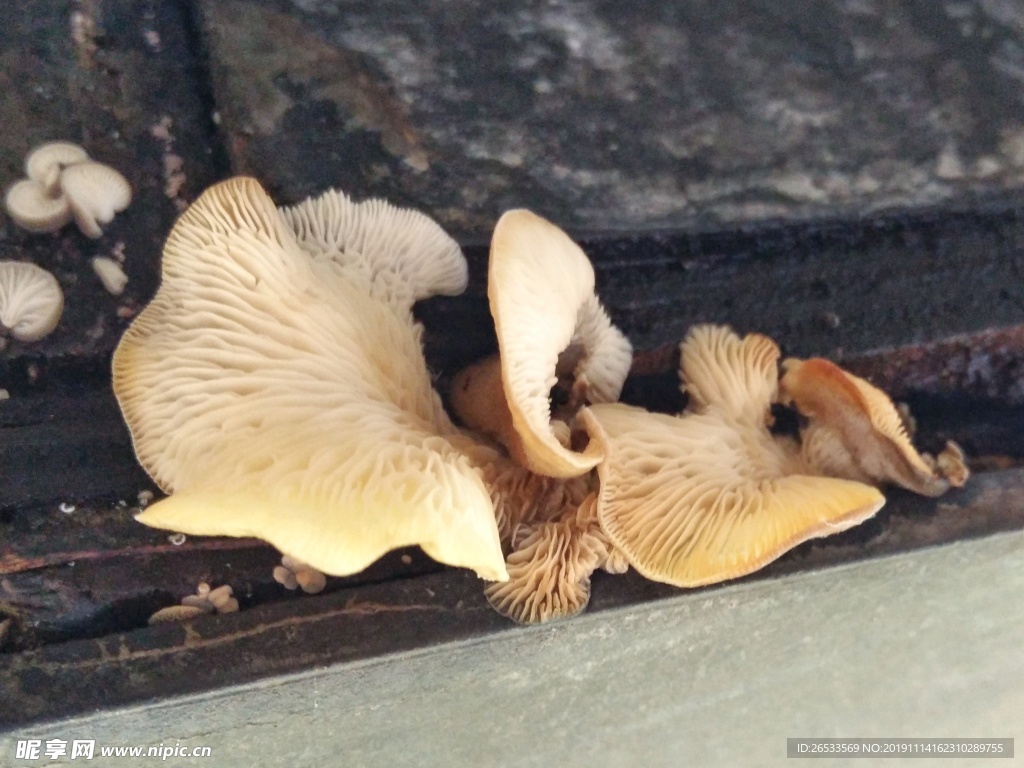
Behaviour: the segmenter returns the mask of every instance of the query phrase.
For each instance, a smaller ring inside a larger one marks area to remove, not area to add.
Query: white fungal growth
[[[233,596],[233,588],[229,585],[225,585],[212,589],[206,582],[199,582],[195,594],[185,596],[178,605],[173,605],[162,609],[153,614],[147,622],[151,625],[157,623],[175,621],[184,622],[202,615],[217,613],[221,614],[239,611],[239,603]]]
[[[129,279],[119,264],[112,259],[105,257],[94,257],[91,261],[93,270],[109,293],[115,296],[121,296]]]
[[[171,544],[175,546],[179,546],[185,543],[186,539],[185,534],[180,533],[176,533],[168,536],[168,540]]]
[[[52,274],[36,265],[26,262],[0,261],[0,335],[9,334],[20,341],[33,342],[43,338],[55,329],[62,314],[64,299],[60,286]]]
[[[64,502],[59,505],[59,511],[65,514],[73,514],[76,510],[76,506],[73,504]]]
[[[321,572],[304,563],[296,558],[287,555],[282,557],[282,564],[274,568],[273,575],[274,579],[287,589],[292,590],[299,588],[309,594],[320,593],[326,586],[326,576]]]

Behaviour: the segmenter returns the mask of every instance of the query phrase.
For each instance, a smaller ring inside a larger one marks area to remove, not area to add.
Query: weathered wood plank
[[[18,654],[0,654],[0,727],[30,722],[251,681],[272,675],[370,658],[514,629],[491,609],[482,596],[481,581],[465,571],[450,571],[382,584],[344,589],[319,597],[265,603],[236,614],[203,618],[184,626],[158,626],[86,640],[58,644]],[[747,580],[762,580],[785,573],[890,554],[998,531],[1024,529],[1024,471],[1018,469],[979,476],[965,488],[935,501],[896,493],[877,521],[832,538],[806,544]],[[596,578],[590,611],[596,612],[679,594],[677,590],[630,575]],[[711,595],[722,585],[701,590]]]

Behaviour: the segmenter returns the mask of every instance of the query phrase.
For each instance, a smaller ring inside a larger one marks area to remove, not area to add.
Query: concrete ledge
[[[334,764],[369,766],[578,766],[784,765],[787,737],[1024,737],[1024,653],[1024,533],[1017,532],[828,569],[607,611],[550,627],[525,628],[481,639],[282,677],[201,695],[26,728],[0,740],[0,756],[12,758],[16,738],[96,739],[99,745],[207,745],[217,766],[316,766]],[[170,760],[161,764],[196,765],[201,759]]]

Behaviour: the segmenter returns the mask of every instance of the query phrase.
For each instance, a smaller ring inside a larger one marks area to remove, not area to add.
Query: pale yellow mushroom
[[[895,483],[923,495],[939,496],[951,485],[912,445],[899,412],[886,394],[862,379],[821,358],[805,360],[791,358],[781,363],[784,373],[780,381],[780,397],[783,402],[794,406],[809,421],[801,436],[805,461],[823,474],[877,484]]]
[[[553,522],[544,522],[531,527],[507,560],[508,581],[487,586],[485,593],[492,606],[501,614],[519,623],[540,623],[569,618],[582,612],[589,602],[591,576],[596,569],[605,566],[612,554],[610,543],[601,530],[596,518],[596,497],[592,494],[586,499],[573,516]],[[611,568],[614,572],[620,565],[617,558]]]
[[[730,331],[704,326],[694,329],[682,346],[680,378],[692,397],[687,412],[676,417],[619,404],[594,405],[580,413],[591,439],[599,444],[604,456],[598,470],[600,481],[597,509],[600,526],[611,542],[644,577],[682,587],[694,587],[743,576],[762,567],[801,542],[842,531],[873,516],[885,502],[879,490],[866,484],[810,475],[792,443],[775,440],[766,428],[766,417],[776,385],[778,348],[765,337],[754,335],[741,339]]]
[[[324,573],[343,576],[358,572],[391,549],[418,544],[433,558],[495,580],[507,579],[492,501],[477,468],[454,444],[463,439],[446,415],[430,382],[411,301],[435,291],[457,292],[464,285],[465,265],[457,245],[424,216],[362,217],[337,199],[329,205],[314,201],[281,214],[254,179],[235,178],[208,189],[177,222],[165,245],[161,289],[125,334],[114,355],[114,387],[142,464],[169,497],[150,505],[137,519],[149,525],[199,535],[257,536]],[[346,227],[345,220],[364,227],[416,221],[418,242],[397,234],[330,239]],[[410,263],[420,259],[446,261],[439,267]]]
[[[497,429],[515,456],[534,472],[553,477],[575,477],[590,471],[601,458],[591,452],[576,452],[562,443],[558,428],[552,428],[550,392],[562,371],[571,375],[575,397],[586,402],[611,402],[617,399],[631,363],[631,345],[612,324],[594,292],[594,271],[585,254],[564,232],[550,222],[526,210],[512,210],[500,217],[492,236],[488,277],[488,297],[498,339],[502,386],[513,429],[502,423]],[[488,398],[495,389],[493,375],[479,376]],[[479,402],[481,397],[466,393],[464,401]]]
[[[179,604],[166,607],[157,611],[149,617],[148,624],[153,625],[161,623],[180,622],[184,622],[213,612],[210,610],[206,610],[202,607],[190,605],[183,605]]]

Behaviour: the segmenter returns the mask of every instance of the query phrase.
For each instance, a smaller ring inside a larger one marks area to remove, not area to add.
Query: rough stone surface
[[[0,741],[0,754],[11,754],[15,738],[94,738],[100,746],[175,744],[212,747],[212,761],[221,766],[317,766],[337,763],[365,766],[652,766],[786,766],[786,737],[997,737],[1023,739],[1024,614],[1017,610],[1024,585],[1024,535],[1018,532],[825,571],[685,595],[578,618],[557,626],[529,628],[270,679],[257,684],[16,730]],[[949,764],[986,767],[992,760],[959,759]],[[218,671],[194,666],[177,673],[205,675]],[[166,765],[193,765],[195,760],[178,760]],[[827,764],[858,766],[863,760]]]
[[[218,100],[235,170],[256,174],[287,202],[336,185],[359,196],[380,195],[425,209],[462,237],[483,237],[506,207],[528,206],[574,229],[628,229],[870,212],[969,198],[975,193],[1024,187],[1024,124],[1020,83],[1024,77],[1024,10],[1012,0],[948,0],[932,3],[872,0],[800,0],[777,7],[770,3],[689,3],[539,0],[512,3],[381,0],[377,2],[300,0],[202,0]]]

